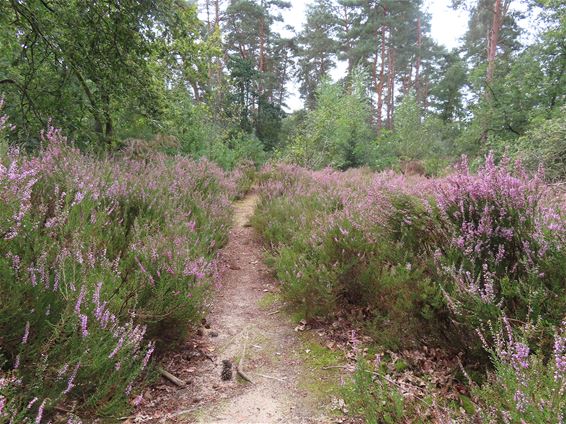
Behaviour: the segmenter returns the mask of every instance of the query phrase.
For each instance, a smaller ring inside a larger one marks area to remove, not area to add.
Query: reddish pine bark
[[[421,56],[422,38],[421,23],[421,19],[420,14],[417,18],[417,52],[415,64],[415,85],[414,83],[417,99],[419,99],[420,91],[420,78]]]
[[[503,22],[504,16],[509,5],[509,1],[503,4],[503,0],[495,0],[494,3],[493,15],[491,27],[489,32],[487,48],[487,60],[486,83],[487,87],[485,92],[485,96],[488,101],[491,101],[492,96],[490,88],[491,83],[493,82],[497,55],[497,48],[499,41],[499,36]],[[487,123],[485,123],[481,137],[481,141],[485,143],[487,141],[488,133]]]
[[[387,120],[387,128],[392,129],[394,124],[393,120],[394,106],[395,82],[395,51],[392,45],[392,40],[390,35],[388,50],[388,97]]]
[[[488,40],[488,48],[487,61],[488,63],[486,75],[486,81],[489,85],[493,80],[495,68],[495,62],[497,51],[497,47],[499,40],[499,34],[501,29],[503,18],[503,9],[502,0],[495,0],[492,23]]]
[[[372,65],[372,84],[377,94],[379,88],[377,80],[377,64],[379,55],[378,44],[379,40],[377,27],[374,31],[375,50],[374,59]],[[372,98],[371,101],[371,106],[370,123],[373,127],[375,118],[376,118],[375,113],[375,105]]]
[[[386,51],[385,26],[382,26],[381,31],[381,60],[379,78],[379,83],[376,87],[377,97],[377,130],[379,131],[382,127],[383,98],[383,91],[385,83],[385,69]]]
[[[219,18],[220,13],[219,0],[215,0],[215,25],[219,25],[220,23],[220,16]]]

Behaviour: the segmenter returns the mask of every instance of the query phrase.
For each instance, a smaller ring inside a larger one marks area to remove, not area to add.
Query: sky
[[[431,16],[431,35],[436,42],[445,46],[449,49],[459,46],[460,42],[459,40],[464,34],[467,28],[467,24],[468,16],[466,12],[461,10],[455,11],[449,7],[451,0],[425,0],[425,9]],[[293,8],[283,11],[284,25],[292,25],[298,33],[304,24],[306,6],[313,0],[290,0]],[[302,108],[303,103],[299,95],[296,83],[289,83],[290,94],[287,100],[287,111],[294,111]],[[332,73],[333,80],[339,79],[344,75],[346,68],[346,63],[339,63]]]

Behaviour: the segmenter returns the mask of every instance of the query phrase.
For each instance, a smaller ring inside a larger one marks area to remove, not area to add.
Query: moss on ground
[[[265,294],[265,295],[261,297],[257,303],[257,304],[262,310],[266,310],[274,308],[277,304],[281,303],[281,297],[279,293],[275,292],[269,292]]]
[[[312,333],[306,332],[300,334],[300,339],[302,347],[299,353],[305,370],[299,383],[300,387],[308,391],[322,404],[326,406],[330,404],[332,397],[341,397],[343,371],[342,367],[345,363],[343,352],[332,350],[321,344],[319,337]]]

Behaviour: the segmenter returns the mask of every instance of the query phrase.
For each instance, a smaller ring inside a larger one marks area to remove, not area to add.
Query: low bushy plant
[[[559,205],[551,196],[539,175],[528,176],[518,164],[513,170],[511,164],[505,161],[497,167],[492,156],[488,155],[485,164],[472,174],[465,163],[457,172],[447,177],[443,182],[436,198],[438,210],[450,241],[436,247],[435,256],[438,261],[440,271],[446,275],[442,284],[448,303],[458,321],[466,322],[470,330],[477,328],[481,322],[500,319],[502,312],[522,322],[530,320],[540,326],[542,331],[547,327],[546,336],[551,336],[553,327],[559,323],[566,307],[564,293],[564,267],[557,265],[566,259],[563,246],[565,228]]]
[[[539,423],[558,423],[563,422],[566,409],[566,322],[562,323],[561,327],[555,335],[550,356],[542,352],[531,352],[524,338],[519,340],[510,326],[508,319],[504,318],[502,328],[495,336],[494,343],[488,345],[484,337],[485,347],[490,353],[494,368],[488,375],[487,381],[481,386],[474,388],[473,393],[481,407],[479,414],[484,422],[516,423],[520,422]],[[518,334],[524,334],[529,329],[523,328]]]
[[[366,359],[360,358],[357,363],[357,367],[351,384],[346,390],[346,398],[348,402],[348,406],[353,409],[353,413],[362,417],[366,423],[371,424],[383,423],[388,424],[392,424],[405,421],[408,417],[407,410],[403,396],[397,387],[388,380],[385,374],[381,369],[375,370],[370,365]]]
[[[126,157],[99,159],[87,156],[72,148],[58,130],[50,128],[42,134],[43,146],[36,156],[27,155],[14,148],[5,150],[0,158],[0,379],[0,422],[43,422],[52,418],[55,408],[83,417],[116,416],[128,410],[142,388],[153,350],[173,346],[185,338],[191,325],[199,321],[205,311],[205,302],[216,279],[216,251],[226,240],[231,218],[230,199],[237,195],[244,170],[229,175],[210,162],[155,154],[143,161]]]
[[[475,399],[486,420],[516,422],[522,411],[514,397],[525,397],[536,410],[529,412],[532,422],[553,422],[563,404],[564,381],[552,380],[556,370],[563,372],[563,338],[553,337],[557,330],[561,335],[566,302],[564,283],[566,276],[564,198],[545,183],[541,174],[528,174],[520,164],[512,164],[506,157],[497,165],[492,154],[474,173],[465,161],[445,177],[432,178],[385,173],[372,174],[361,170],[350,170],[342,173],[328,170],[312,171],[287,166],[271,167],[260,178],[261,201],[253,221],[270,248],[272,264],[282,284],[282,293],[307,317],[332,315],[338,309],[356,307],[364,311],[364,329],[382,348],[399,349],[413,345],[435,345],[464,352],[464,360],[475,364],[475,371],[490,373],[487,382],[477,389]],[[367,376],[358,375],[358,397],[371,420],[383,420],[384,411],[366,406],[381,392],[373,392]],[[523,345],[523,352],[533,352],[523,359],[530,364],[519,373],[505,355]],[[505,331],[511,346],[503,349],[501,331]],[[478,329],[485,340],[495,338],[495,348],[480,340]],[[513,333],[522,339],[520,346],[510,338]],[[525,388],[521,395],[515,394],[524,379]],[[507,326],[498,325],[504,317],[511,323]],[[504,415],[493,412],[499,409],[507,411]]]

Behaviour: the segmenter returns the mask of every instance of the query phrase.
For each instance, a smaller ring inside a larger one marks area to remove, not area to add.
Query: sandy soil
[[[258,198],[252,194],[234,205],[234,226],[230,233],[229,242],[222,252],[222,257],[226,264],[221,287],[216,293],[214,302],[202,335],[205,344],[199,346],[205,357],[195,361],[195,367],[188,369],[190,380],[186,388],[178,389],[167,385],[160,395],[149,394],[153,401],[145,402],[145,406],[134,421],[142,422],[203,423],[325,423],[333,421],[325,417],[316,397],[303,387],[306,370],[299,353],[302,347],[293,326],[278,308],[277,304],[270,304],[264,300],[275,288],[274,282],[262,260],[262,250],[252,228],[247,225]],[[233,365],[233,379],[226,381],[220,379],[224,360],[229,360]],[[248,382],[237,376],[236,368],[243,355],[242,370],[253,382]],[[144,411],[154,411],[157,406],[167,411],[159,417]]]

